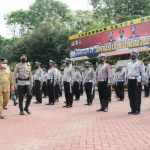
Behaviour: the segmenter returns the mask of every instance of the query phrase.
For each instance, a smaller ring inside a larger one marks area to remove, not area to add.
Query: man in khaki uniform
[[[0,58],[0,119],[4,119],[3,112],[3,107],[4,109],[7,104],[9,100],[10,96],[10,88],[13,92],[14,89],[14,85],[13,82],[12,73],[10,69],[7,65],[7,60],[4,58]]]

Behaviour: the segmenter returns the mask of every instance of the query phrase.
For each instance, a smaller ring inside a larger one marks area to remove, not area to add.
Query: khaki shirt
[[[12,73],[9,67],[5,67],[7,68],[0,68],[0,92],[9,92],[11,87],[15,86],[14,85],[13,80]]]

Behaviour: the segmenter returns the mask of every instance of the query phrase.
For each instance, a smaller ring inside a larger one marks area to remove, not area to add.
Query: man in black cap
[[[37,102],[33,102],[37,104],[42,103],[42,88],[43,84],[42,81],[43,71],[40,66],[41,66],[41,63],[39,62],[34,63],[36,64],[36,69],[37,67],[36,73],[34,75],[34,80],[35,78],[34,84],[35,82],[35,93]]]
[[[24,111],[25,111],[29,114],[31,114],[30,110],[28,108],[30,104],[32,96],[31,89],[33,86],[33,78],[31,70],[31,66],[26,63],[27,61],[27,56],[24,54],[23,53],[20,59],[22,61],[16,65],[14,72],[14,79],[15,87],[16,91],[18,88],[19,102],[20,115],[24,115]],[[23,108],[23,99],[25,94],[27,95],[27,98],[25,106],[24,110]],[[18,82],[16,84],[16,78],[18,78]]]

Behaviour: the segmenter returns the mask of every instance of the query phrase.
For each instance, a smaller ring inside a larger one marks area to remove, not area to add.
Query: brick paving
[[[83,105],[86,101],[85,95],[81,97],[80,101],[74,101],[74,104],[72,108],[63,108],[64,103],[64,97],[60,98],[60,102],[57,103],[53,106],[46,106],[47,99],[43,99],[43,104],[32,104],[35,100],[33,97],[30,109],[33,114],[29,115],[20,116],[18,107],[13,106],[13,102],[11,100],[8,105],[8,110],[4,111],[5,115],[5,119],[0,121],[0,150],[150,150],[150,109],[149,111],[150,103],[150,98],[142,98],[141,114],[136,116],[134,115],[128,115],[127,113],[130,109],[127,94],[126,95],[125,101],[121,102],[116,101],[114,97],[114,91],[112,94],[112,102],[109,106],[109,112],[95,112],[100,106],[97,91],[96,93],[96,98],[95,98],[92,106],[87,106]]]

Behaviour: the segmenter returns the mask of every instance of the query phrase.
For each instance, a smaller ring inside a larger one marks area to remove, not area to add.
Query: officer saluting
[[[84,104],[89,106],[92,105],[93,97],[93,92],[96,80],[94,70],[90,68],[92,67],[90,67],[91,63],[87,61],[85,63],[86,69],[84,77],[83,82],[85,89],[87,100],[87,104]]]
[[[131,49],[131,58],[132,58],[131,62],[128,63],[126,69],[125,75],[126,79],[127,79],[126,84],[128,84],[128,93],[130,102],[131,112],[128,112],[128,114],[133,114],[138,115],[140,113],[141,99],[141,94],[142,84],[143,86],[145,81],[147,83],[148,80],[146,76],[146,72],[145,71],[143,62],[140,60],[138,60],[138,55],[139,55],[138,51],[133,49],[132,51]]]
[[[65,94],[66,102],[66,106],[62,106],[64,107],[67,107],[68,108],[72,107],[73,103],[73,91],[74,77],[74,71],[71,63],[71,59],[67,58],[65,60],[66,64],[66,68],[64,70],[64,74],[63,78],[64,86]]]
[[[33,77],[31,71],[31,67],[26,63],[27,61],[27,56],[24,54],[23,54],[20,59],[21,61],[20,63],[16,65],[14,72],[14,78],[15,88],[18,89],[19,101],[19,103],[20,115],[24,115],[24,111],[25,111],[29,114],[31,114],[30,110],[28,108],[30,104],[32,96],[31,89],[33,86]],[[27,94],[27,98],[24,110],[23,112],[23,98],[25,94]],[[18,81],[16,84],[16,77],[18,77]]]
[[[48,91],[49,103],[45,104],[48,105],[54,105],[55,101],[55,89],[57,78],[57,71],[55,67],[54,68],[54,64],[55,62],[51,60],[49,61],[50,69],[49,68],[48,73],[47,80],[48,78],[47,83]]]
[[[96,71],[96,77],[98,81],[98,91],[100,100],[101,108],[98,110],[96,111],[102,111],[107,112],[108,110],[108,95],[107,90],[108,92],[108,86],[111,86],[111,79],[112,77],[110,65],[106,63],[105,62],[106,55],[102,53],[101,52],[98,56],[100,59],[100,63],[97,68]]]
[[[40,66],[42,64],[39,62],[35,62],[36,66],[37,69],[35,75],[34,73],[34,77],[35,83],[34,81],[35,85],[35,93],[37,102],[33,102],[37,104],[42,103],[42,85],[43,85],[42,81],[43,71]]]

